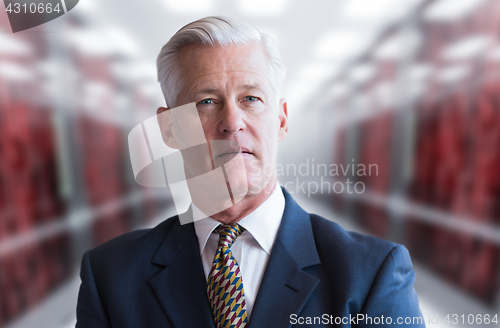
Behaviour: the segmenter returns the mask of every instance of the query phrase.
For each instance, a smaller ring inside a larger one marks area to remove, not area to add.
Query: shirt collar
[[[259,244],[265,252],[269,255],[275,240],[281,221],[285,205],[285,200],[279,184],[276,182],[276,187],[270,196],[258,208],[237,223],[246,229]],[[211,217],[207,217],[193,203],[192,205],[195,231],[199,242],[200,254],[203,252],[210,235],[217,226],[222,224]],[[197,219],[201,217],[205,217],[204,219]]]

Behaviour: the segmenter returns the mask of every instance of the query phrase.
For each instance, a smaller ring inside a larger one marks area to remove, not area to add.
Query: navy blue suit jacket
[[[307,327],[329,326],[331,322],[342,320],[341,326],[378,327],[391,326],[424,327],[423,323],[417,324],[414,317],[421,317],[417,296],[413,288],[414,274],[408,251],[400,245],[345,230],[335,223],[304,211],[284,189],[285,208],[282,220],[248,324],[249,328]],[[77,310],[77,328],[117,327],[122,328],[214,327],[206,290],[206,282],[200,256],[198,243],[193,224],[180,225],[178,217],[172,217],[152,229],[135,231],[118,237],[85,253],[82,263],[81,274],[82,283],[80,288]],[[349,319],[359,315],[371,316],[373,325],[365,321],[356,322]],[[392,325],[374,324],[383,317],[391,317]],[[395,324],[399,317],[413,319],[413,324]]]

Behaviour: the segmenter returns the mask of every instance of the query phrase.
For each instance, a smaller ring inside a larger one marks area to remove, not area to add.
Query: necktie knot
[[[230,248],[236,239],[245,229],[239,225],[237,224],[233,224],[235,225],[220,225],[215,231],[219,234],[219,238],[218,249],[226,247],[226,248]]]

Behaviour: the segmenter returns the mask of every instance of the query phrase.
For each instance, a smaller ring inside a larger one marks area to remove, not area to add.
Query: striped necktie
[[[217,328],[242,328],[246,327],[248,320],[247,316],[243,284],[238,263],[233,256],[230,248],[236,239],[245,229],[237,224],[235,225],[221,225],[215,230],[219,235],[219,241],[217,249],[209,276],[207,290],[213,316]]]

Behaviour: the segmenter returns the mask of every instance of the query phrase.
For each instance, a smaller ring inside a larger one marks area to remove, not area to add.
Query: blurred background
[[[40,26],[12,34],[4,5],[0,3],[0,327],[74,327],[81,255],[84,251],[130,230],[154,226],[175,213],[169,189],[142,188],[135,183],[128,154],[127,135],[134,126],[153,115],[164,102],[156,78],[155,59],[162,45],[182,26],[204,16],[223,15],[251,23],[275,39],[288,70],[283,96],[288,100],[290,122],[289,135],[280,148],[279,165],[312,168],[322,164],[330,169],[302,174],[283,171],[279,178],[307,210],[337,221],[346,228],[404,244],[410,251],[416,272],[416,288],[428,327],[475,327],[468,314],[494,315],[500,312],[500,1],[496,0],[272,0],[142,0],[82,0],[66,15]],[[314,187],[348,181],[364,187],[361,193],[329,188],[314,191]],[[375,165],[371,175],[340,169],[349,165]],[[465,315],[465,324],[449,325],[443,322],[447,314]],[[330,174],[331,165],[337,165],[340,174]],[[439,324],[429,325],[429,318],[438,316]]]

